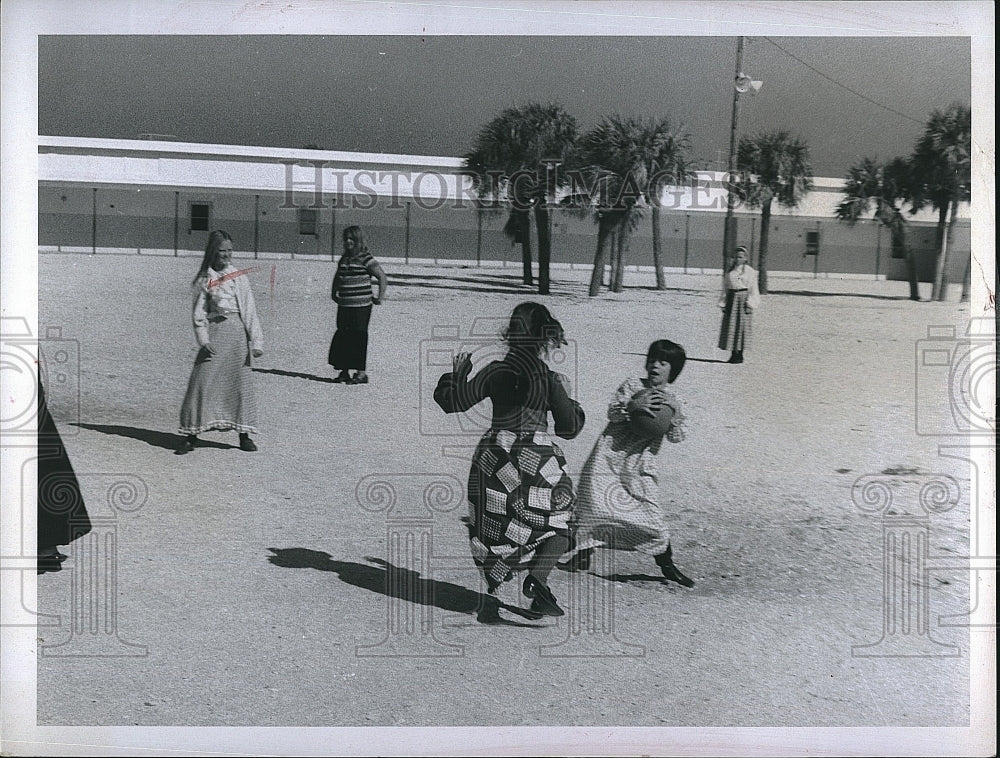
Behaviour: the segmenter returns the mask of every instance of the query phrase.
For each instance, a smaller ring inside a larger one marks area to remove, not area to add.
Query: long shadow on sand
[[[643,574],[612,574],[600,577],[608,581],[621,583],[640,582],[650,582],[660,584],[666,583],[663,577]]]
[[[324,383],[335,383],[333,378],[314,375],[306,373],[270,368],[261,368],[253,367],[252,371],[256,373],[270,374],[292,378],[304,379]]]
[[[426,284],[426,280],[445,282],[455,282],[479,285],[490,285],[514,289],[518,292],[531,292],[537,290],[537,280],[532,284],[524,284],[521,274],[500,274],[478,273],[466,276],[453,276],[445,274],[426,274],[388,273],[390,284],[420,286],[436,286],[431,284]],[[627,290],[644,290],[696,295],[704,294],[703,290],[681,287],[669,287],[659,290],[654,286],[644,285],[624,285]],[[552,276],[551,281],[552,285],[563,284],[582,284],[574,281],[562,281]],[[607,283],[602,283],[602,287],[607,287]]]
[[[373,592],[419,604],[433,606],[449,612],[477,616],[493,599],[489,596],[452,583],[422,578],[419,572],[397,567],[381,558],[365,557],[372,565],[336,560],[326,552],[302,548],[267,548],[274,554],[267,557],[270,563],[285,568],[304,568],[336,573],[342,582]],[[509,625],[533,627],[504,619],[500,622]],[[509,606],[501,605],[508,610],[517,611]]]
[[[665,287],[661,290],[655,286],[647,285],[626,285],[622,286],[624,290],[632,290],[680,294],[696,296],[705,295],[704,290],[692,288],[678,287]]]
[[[106,434],[113,435],[142,441],[152,446],[172,451],[176,450],[184,439],[181,435],[149,429],[117,425],[106,425],[83,423],[74,423],[70,425]],[[197,448],[236,449],[235,445],[199,438]]]
[[[388,277],[390,285],[406,287],[421,287],[507,294],[529,294],[537,292],[537,280],[531,284],[524,284],[521,275],[499,274],[491,274],[485,273],[466,276],[456,276],[432,274],[389,273]],[[552,278],[551,283],[554,287],[562,283]]]
[[[515,287],[511,286],[497,286],[486,283],[478,287],[453,283],[452,279],[445,279],[439,282],[423,281],[395,281],[389,276],[389,285],[395,287],[412,287],[436,289],[443,289],[451,291],[461,291],[500,294],[525,294],[534,291],[528,286]]]
[[[710,363],[728,363],[728,360],[718,359],[701,358],[690,356],[686,356],[687,361]],[[646,353],[624,351],[622,355],[629,355],[645,357]]]
[[[521,274],[495,274],[484,272],[472,273],[472,269],[469,274],[464,276],[456,276],[445,274],[426,273],[422,274],[400,273],[395,272],[387,274],[391,282],[395,280],[397,284],[404,284],[411,280],[427,280],[450,281],[473,284],[493,284],[514,287],[531,287],[535,285],[524,285]]]
[[[849,297],[864,298],[891,301],[903,301],[910,300],[909,296],[894,296],[863,293],[846,293],[808,291],[804,290],[800,291],[791,291],[775,290],[769,289],[768,294],[772,295],[793,296],[820,297]]]

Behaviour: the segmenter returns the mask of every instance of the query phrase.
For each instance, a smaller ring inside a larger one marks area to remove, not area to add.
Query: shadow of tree
[[[661,289],[650,285],[626,285],[622,289],[641,290],[656,292],[665,292],[697,296],[704,295],[705,291],[700,289],[681,287],[665,287]]]
[[[107,434],[138,440],[155,447],[173,451],[177,449],[184,438],[182,435],[155,430],[119,425],[106,425],[83,423],[71,423],[72,426]],[[234,449],[238,446],[205,439],[199,437],[197,446],[201,448]]]
[[[436,289],[443,289],[451,291],[460,291],[503,294],[524,294],[536,291],[531,286],[527,285],[516,287],[512,285],[506,286],[493,285],[483,282],[476,282],[484,286],[473,286],[456,283],[452,278],[440,281],[396,281],[389,275],[389,285],[393,287],[414,287]]]
[[[775,290],[769,288],[768,295],[818,297],[851,297],[873,299],[891,301],[905,301],[910,300],[909,296],[895,296],[864,293],[850,293],[820,292],[803,290],[799,291]]]
[[[470,274],[465,276],[456,276],[445,274],[426,273],[416,274],[395,272],[387,274],[391,283],[394,279],[401,284],[408,280],[425,280],[454,281],[475,284],[481,284],[491,282],[512,287],[517,287],[530,289],[534,285],[524,285],[520,275],[488,273],[484,270],[483,273]]]

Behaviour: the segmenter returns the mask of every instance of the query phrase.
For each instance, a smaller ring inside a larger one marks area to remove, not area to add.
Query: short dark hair
[[[653,342],[648,349],[646,360],[647,363],[654,360],[664,360],[671,366],[667,381],[671,383],[679,376],[686,362],[686,352],[682,346],[669,340],[661,339]]]

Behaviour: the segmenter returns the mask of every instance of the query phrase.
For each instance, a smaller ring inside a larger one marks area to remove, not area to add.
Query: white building
[[[520,253],[502,233],[506,213],[479,210],[470,177],[463,175],[460,158],[198,144],[172,141],[39,137],[39,250],[89,253],[112,252],[170,255],[201,253],[210,229],[225,228],[233,237],[237,250],[261,256],[339,256],[339,233],[346,225],[361,224],[379,258],[483,264],[520,261]],[[767,268],[774,274],[886,276],[904,278],[903,261],[891,258],[888,234],[871,220],[849,226],[833,217],[844,183],[839,179],[815,178],[815,187],[798,209],[773,208]],[[690,185],[664,189],[661,230],[666,268],[696,271],[719,269],[725,205],[724,174],[700,171]],[[589,266],[596,243],[596,226],[592,219],[560,208],[553,215],[553,266]],[[907,242],[917,251],[923,281],[931,279],[935,246],[936,214],[924,213],[912,218]],[[949,280],[960,281],[970,254],[970,228],[967,212],[955,225]],[[640,266],[652,265],[651,225],[644,221],[632,237],[628,264]],[[739,243],[749,245],[755,258],[759,234],[759,212],[739,208]]]

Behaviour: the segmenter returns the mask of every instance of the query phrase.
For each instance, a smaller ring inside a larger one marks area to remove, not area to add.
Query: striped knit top
[[[337,303],[339,307],[362,307],[372,305],[372,279],[375,260],[371,254],[365,252],[353,257],[344,256],[340,259],[333,283],[331,296]]]

